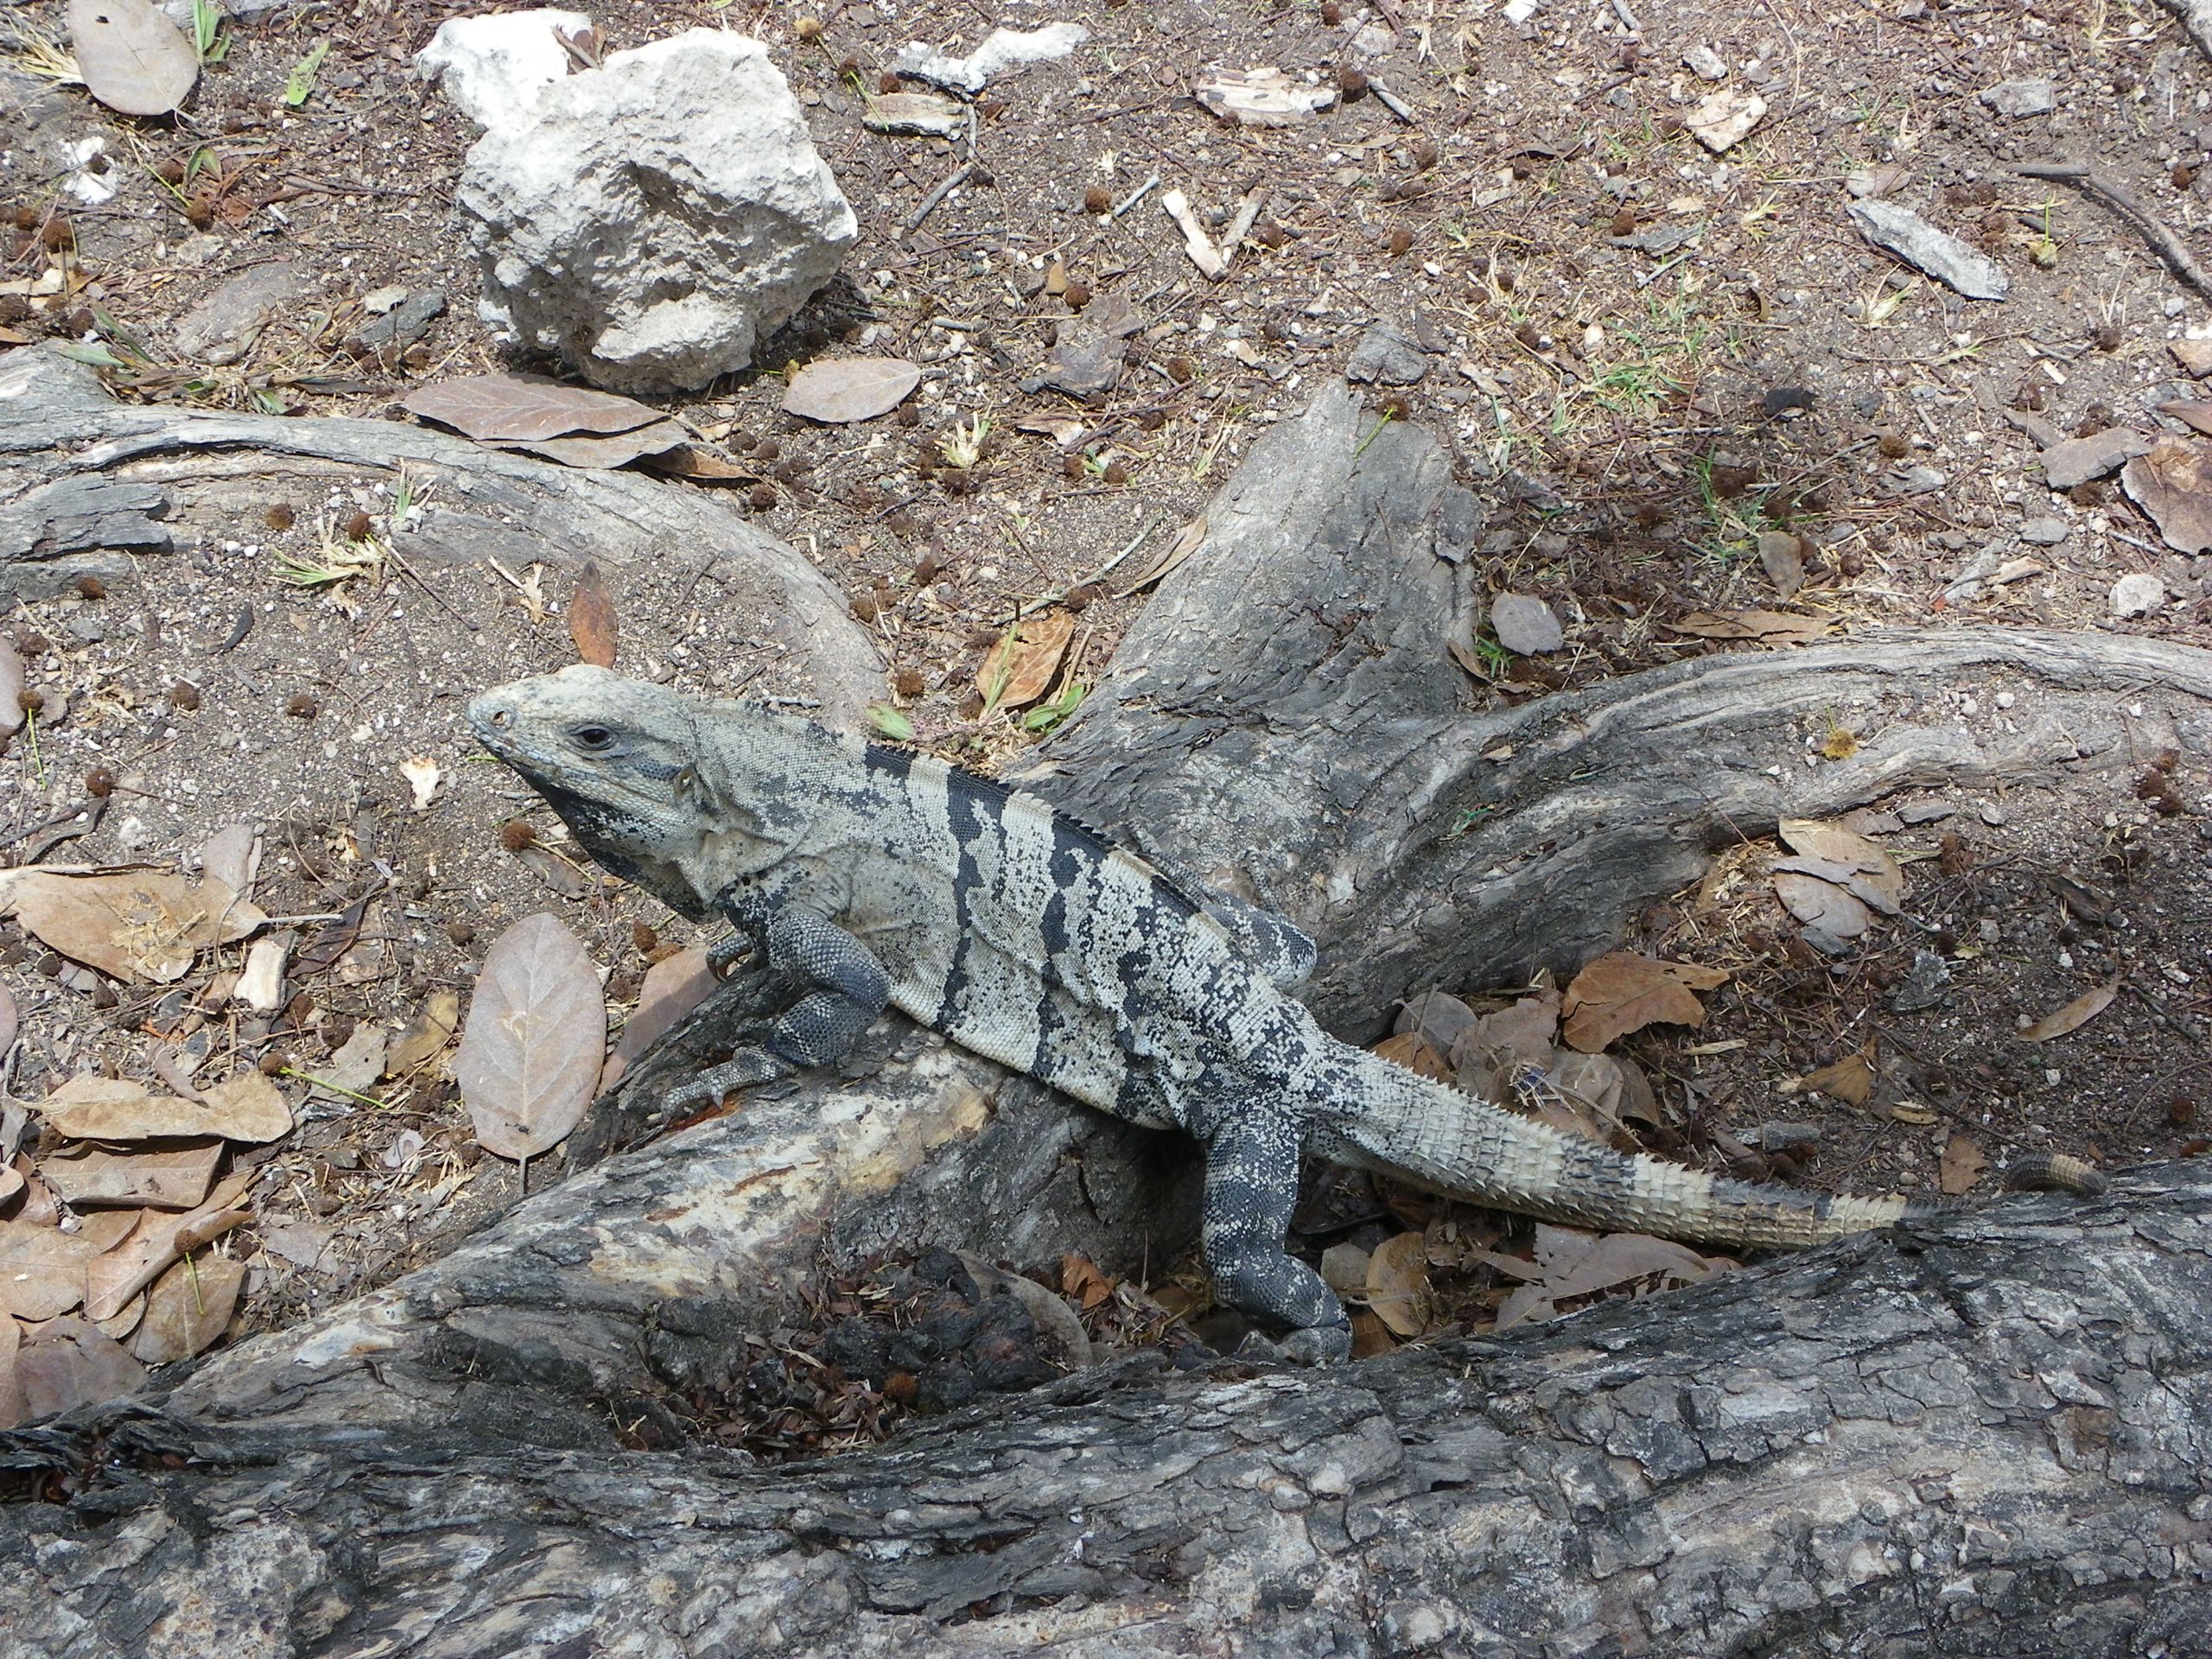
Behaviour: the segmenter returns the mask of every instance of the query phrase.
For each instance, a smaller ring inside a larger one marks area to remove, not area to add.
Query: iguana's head
[[[472,700],[467,715],[478,740],[537,789],[595,861],[694,918],[703,917],[727,883],[773,864],[804,828],[786,791],[779,787],[773,732],[787,721],[770,711],[735,703],[714,703],[582,664],[501,685]]]

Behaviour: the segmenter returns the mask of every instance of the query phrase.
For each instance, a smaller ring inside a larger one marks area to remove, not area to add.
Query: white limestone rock
[[[696,29],[627,52],[544,87],[520,120],[492,126],[467,155],[455,202],[483,267],[482,315],[532,347],[563,358],[594,385],[631,395],[696,389],[752,362],[755,348],[832,276],[857,235],[857,221],[829,168],[815,150],[799,106],[760,41],[718,30]]]
[[[413,61],[418,77],[435,83],[464,114],[486,130],[512,124],[523,119],[545,87],[569,76],[574,63],[558,36],[588,33],[592,19],[580,12],[552,9],[448,19]]]

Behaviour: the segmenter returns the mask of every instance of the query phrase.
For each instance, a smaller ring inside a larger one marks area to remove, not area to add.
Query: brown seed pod
[[[921,697],[925,694],[926,688],[925,678],[919,671],[910,667],[898,669],[893,677],[893,688],[897,696],[910,701]]]
[[[537,844],[538,838],[533,826],[528,821],[518,818],[512,818],[502,823],[499,827],[498,836],[500,846],[510,853],[519,853]]]
[[[197,686],[188,681],[177,681],[170,686],[167,693],[167,700],[173,708],[184,712],[197,710],[201,705],[201,693]]]
[[[1086,213],[1095,215],[1104,214],[1109,211],[1112,205],[1111,194],[1103,186],[1092,185],[1085,190],[1084,197],[1084,208]]]
[[[754,512],[766,512],[776,506],[779,497],[773,486],[764,482],[754,486],[748,493],[747,499],[749,508]]]
[[[340,525],[341,532],[348,541],[357,543],[365,541],[372,532],[373,525],[371,517],[365,511],[358,509],[346,516]]]
[[[319,712],[319,701],[313,694],[304,691],[298,691],[289,695],[284,706],[284,713],[289,717],[303,720],[312,720]]]
[[[288,504],[280,502],[270,505],[264,512],[263,517],[264,525],[270,531],[281,533],[292,528],[296,522],[295,510]]]
[[[118,778],[111,769],[99,766],[88,772],[84,779],[84,788],[87,796],[99,800],[111,797],[118,785]]]

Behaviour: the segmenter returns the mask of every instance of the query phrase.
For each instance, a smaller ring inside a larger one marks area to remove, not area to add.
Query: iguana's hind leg
[[[1351,1325],[1339,1300],[1313,1269],[1286,1254],[1283,1243],[1297,1199],[1300,1151],[1297,1122],[1271,1101],[1245,1093],[1236,1098],[1210,1100],[1205,1185],[1202,1209],[1202,1250],[1207,1268],[1221,1299],[1243,1311],[1294,1328],[1282,1345],[1289,1357],[1306,1364],[1341,1360],[1350,1356]]]
[[[795,1071],[832,1064],[842,1058],[888,1002],[890,982],[886,969],[859,939],[812,912],[793,906],[779,910],[768,921],[762,938],[770,967],[820,988],[804,995],[778,1019],[765,1046],[741,1051],[722,1065],[709,1069],[670,1094],[671,1109],[717,1101],[735,1089],[789,1075]]]

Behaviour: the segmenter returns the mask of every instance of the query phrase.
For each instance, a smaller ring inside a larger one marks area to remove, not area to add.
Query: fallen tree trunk
[[[11,1588],[0,1610],[10,1653],[203,1655],[251,1630],[268,1653],[756,1655],[1319,1652],[2202,1654],[2212,1622],[2212,1554],[2204,1523],[2212,1456],[2212,1187],[2200,1169],[2145,1171],[2093,1206],[2020,1200],[1942,1228],[1863,1239],[1653,1301],[1615,1304],[1503,1340],[1448,1344],[1319,1374],[1167,1375],[1133,1363],[917,1427],[883,1452],[767,1470],[714,1452],[667,1455],[519,1445],[468,1419],[388,1428],[212,1429],[159,1408],[111,1425],[99,1447],[105,1470],[70,1509],[18,1505],[0,1518]]]
[[[1130,1361],[911,1430],[882,1451],[767,1470],[713,1450],[625,1451],[639,1425],[680,1446],[684,1391],[724,1385],[821,1274],[886,1246],[942,1243],[1031,1266],[1079,1248],[1115,1271],[1173,1253],[1192,1225],[1188,1148],[1085,1113],[893,1022],[853,1071],[613,1156],[526,1202],[440,1262],[314,1322],[211,1356],[159,1395],[0,1440],[48,1503],[0,1510],[19,1594],[0,1599],[0,1632],[41,1654],[201,1653],[212,1631],[263,1630],[270,1653],[994,1653],[1054,1643],[1088,1653],[1365,1651],[1754,1653],[1808,1650],[2149,1652],[2212,1626],[2212,1555],[2203,1542],[2212,1435],[2212,1226],[2201,1171],[2146,1171],[2093,1207],[2023,1199],[1490,1342],[1450,1344],[1324,1375],[1256,1374],[1230,1363],[1191,1377]],[[1469,715],[1445,641],[1467,621],[1471,505],[1416,430],[1368,434],[1349,398],[1332,396],[1262,444],[1208,512],[1210,536],[1133,632],[1094,706],[1030,768],[1033,785],[1211,873],[1228,865],[1324,937],[1323,1014],[1359,1035],[1405,990],[1489,981],[1585,957],[1634,910],[1695,875],[1709,841],[1946,781],[2025,781],[2127,765],[2143,746],[2212,750],[2212,664],[2201,653],[2121,638],[1968,633],[1877,637],[1842,648],[1689,661],[1503,713]],[[705,1046],[758,1018],[771,987],[736,983],[601,1103],[592,1154],[627,1139]],[[1843,713],[1861,740],[1850,760],[1814,760],[1807,731]],[[2007,717],[1962,724],[1963,697],[2018,690]]]

